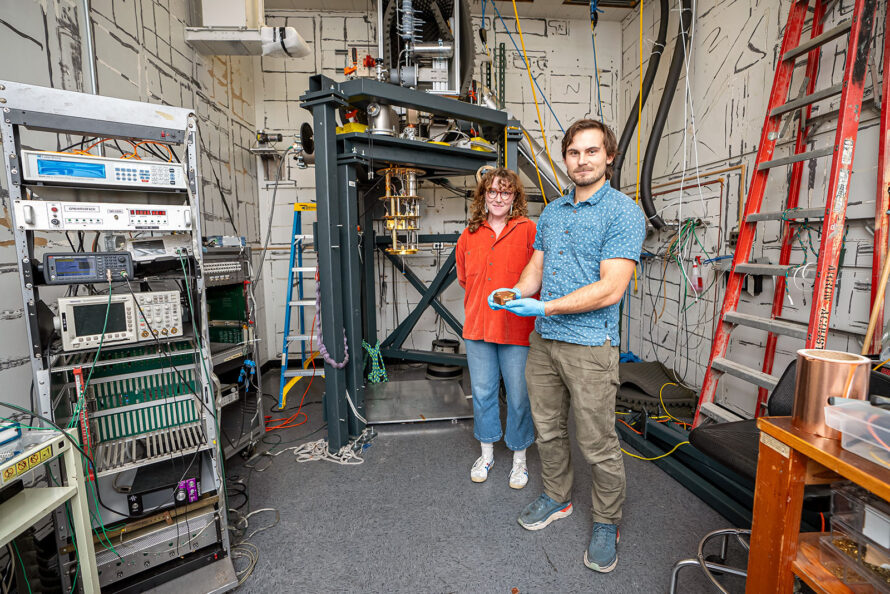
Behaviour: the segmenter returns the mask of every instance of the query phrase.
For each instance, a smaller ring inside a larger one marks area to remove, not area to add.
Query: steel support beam
[[[466,355],[462,354],[449,353],[434,351],[426,351],[411,349],[402,349],[381,347],[381,353],[384,357],[445,365],[467,366]]]
[[[457,278],[456,269],[456,258],[453,250],[427,289],[423,294],[420,301],[411,312],[381,345],[387,347],[400,348],[410,332],[419,320],[426,308],[430,306],[431,302]]]
[[[403,275],[414,288],[422,295],[430,288],[423,283],[406,263],[404,258],[384,251],[384,254]],[[462,335],[462,325],[452,313],[442,304],[437,295],[430,304],[442,318],[458,335]]]
[[[340,271],[342,276],[342,308],[345,332],[350,355],[353,359],[345,369],[347,394],[360,415],[364,417],[364,394],[365,390],[362,339],[362,300],[361,285],[362,265],[358,257],[360,248],[359,237],[357,173],[354,167],[340,165],[338,176],[340,184],[339,193],[344,199],[339,202],[341,209],[341,224],[339,230],[342,246]],[[348,417],[348,431],[350,436],[358,436],[366,426],[350,409]]]
[[[343,142],[343,149],[339,156],[341,164],[354,164],[367,166],[375,169],[384,167],[393,163],[423,169],[426,176],[441,177],[451,175],[465,175],[469,172],[475,172],[480,166],[496,163],[497,153],[425,143],[393,137],[381,136],[371,136],[365,133],[338,134],[338,141]]]
[[[334,92],[329,92],[323,97],[316,96],[316,100],[302,105],[312,111],[316,146],[316,192],[317,202],[316,247],[319,266],[319,285],[322,307],[320,313],[324,344],[335,361],[342,361],[345,357],[343,334],[344,328],[343,303],[343,285],[340,272],[343,268],[342,232],[337,161],[336,110],[345,103],[342,96]],[[344,396],[347,388],[346,371],[325,363],[325,388],[324,407],[327,424],[329,450],[334,452],[347,443],[349,436],[349,406]],[[317,77],[313,77],[309,83],[314,84]]]

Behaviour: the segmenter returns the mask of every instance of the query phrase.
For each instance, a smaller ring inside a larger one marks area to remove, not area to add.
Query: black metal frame
[[[355,79],[338,83],[319,74],[310,78],[310,89],[301,99],[301,106],[312,112],[315,135],[317,215],[315,244],[318,256],[323,341],[334,361],[343,361],[348,350],[350,359],[341,370],[325,363],[326,393],[324,403],[329,449],[335,452],[365,427],[351,407],[364,417],[364,361],[361,344],[364,337],[371,344],[377,343],[377,334],[374,255],[376,250],[387,241],[375,239],[373,231],[373,208],[364,203],[378,198],[369,194],[366,182],[376,169],[392,166],[408,166],[423,169],[425,178],[472,174],[481,166],[497,162],[496,154],[365,133],[336,134],[336,113],[342,107],[362,108],[373,102],[406,107],[428,113],[474,122],[484,129],[494,130],[503,135],[508,126],[516,125],[504,112],[369,79]],[[402,344],[426,307],[432,306],[453,329],[461,329],[458,320],[437,298],[456,277],[453,252],[428,288],[400,259],[395,260],[411,284],[422,293],[421,303],[385,342],[384,355],[403,359],[465,364],[465,358],[459,355],[400,349]],[[514,164],[518,154],[518,134],[507,134],[507,156]],[[420,242],[429,241],[431,236],[420,235]],[[452,233],[447,241],[456,241]]]

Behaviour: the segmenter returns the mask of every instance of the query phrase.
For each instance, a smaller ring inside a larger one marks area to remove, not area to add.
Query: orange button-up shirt
[[[517,283],[522,272],[534,252],[533,245],[537,226],[529,218],[519,217],[508,221],[498,237],[486,221],[473,234],[466,228],[458,240],[456,251],[457,279],[465,291],[465,320],[463,330],[463,338],[471,340],[482,340],[493,343],[527,346],[529,336],[534,327],[535,317],[520,317],[503,310],[493,310],[488,307],[487,299],[491,292],[499,288],[511,288]]]

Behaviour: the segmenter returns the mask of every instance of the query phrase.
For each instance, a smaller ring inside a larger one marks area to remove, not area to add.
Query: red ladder
[[[868,71],[868,55],[878,0],[856,0],[851,19],[823,32],[824,11],[831,0],[816,0],[810,40],[800,43],[811,0],[797,0],[791,5],[769,102],[737,244],[695,417],[694,426],[701,422],[702,407],[713,403],[719,378],[726,372],[759,387],[755,417],[760,415],[768,393],[779,380],[771,374],[778,334],[805,340],[806,348],[823,348],[826,340],[840,253],[843,243],[846,207],[865,81]],[[808,326],[777,319],[782,314],[786,277],[798,267],[789,264],[795,221],[822,217],[823,224]],[[805,161],[832,155],[827,197],[824,209],[796,209]],[[731,333],[738,324],[769,332],[761,371],[725,358]],[[806,150],[812,104],[839,94],[841,98],[835,142],[830,146]],[[745,275],[773,275],[776,279],[772,311],[769,318],[738,312],[737,308]],[[842,83],[818,91],[815,87],[822,45],[848,34],[849,48]],[[760,221],[784,221],[779,264],[756,264],[749,261],[757,227]],[[786,208],[778,212],[760,212],[770,169],[793,165]],[[782,116],[801,111],[793,155],[773,158]],[[807,54],[806,90],[803,96],[789,100],[788,94],[796,59]]]

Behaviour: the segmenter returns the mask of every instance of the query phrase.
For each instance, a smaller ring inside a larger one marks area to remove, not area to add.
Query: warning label
[[[3,468],[0,474],[0,485],[7,483],[35,468],[52,457],[52,445],[48,445],[40,450]]]

